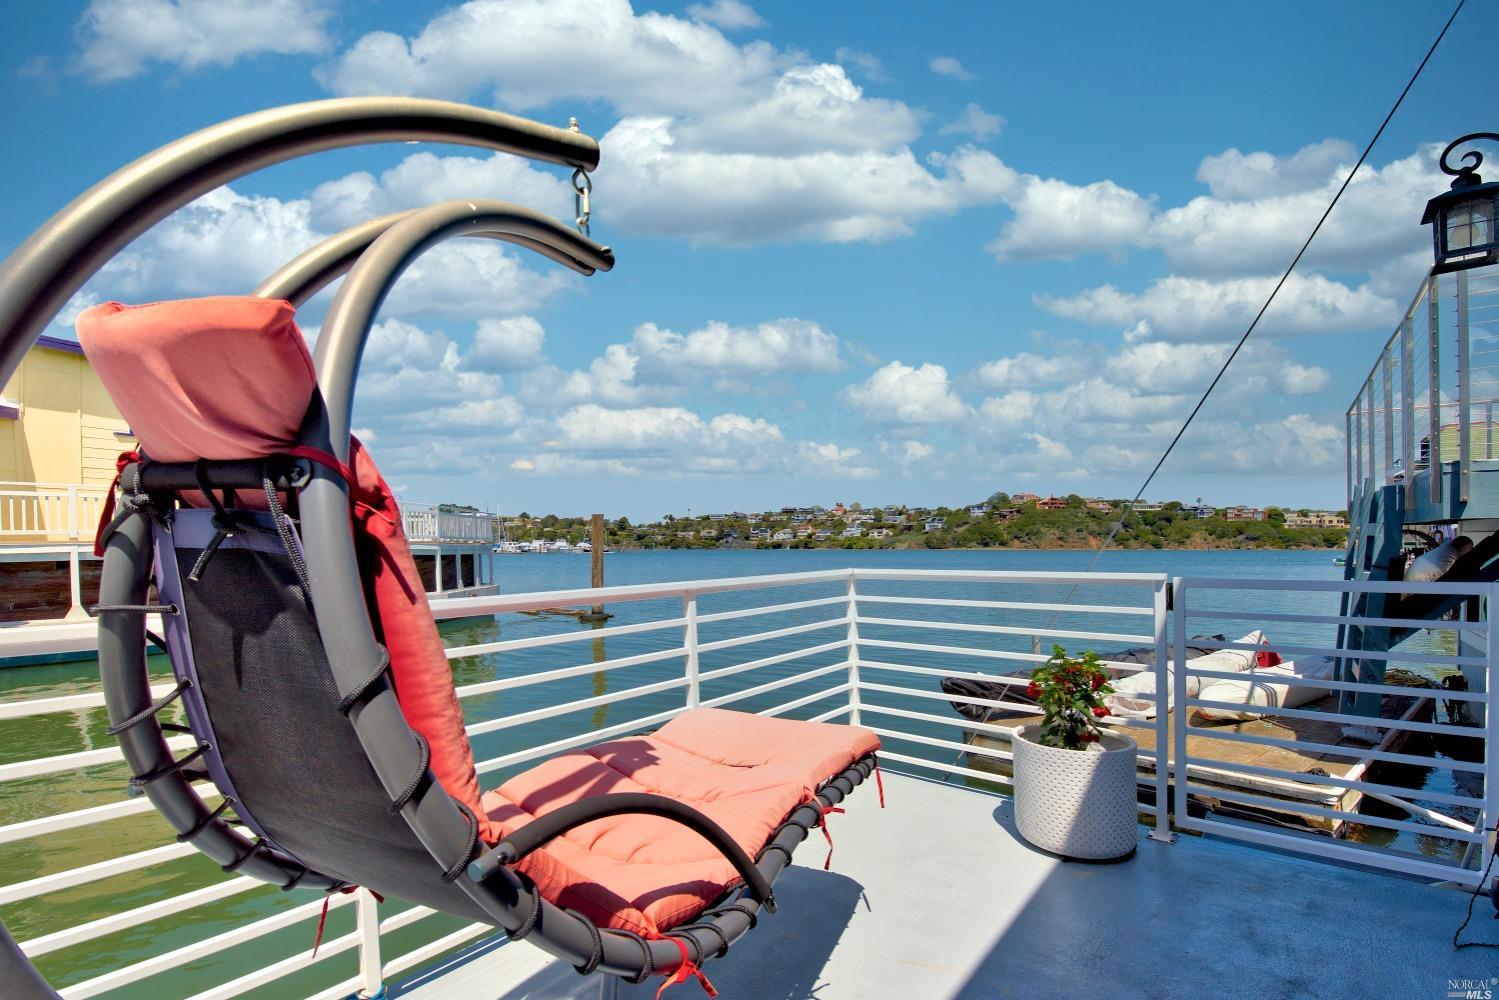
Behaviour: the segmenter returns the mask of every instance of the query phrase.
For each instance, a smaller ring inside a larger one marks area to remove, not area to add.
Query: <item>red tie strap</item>
[[[355,484],[356,477],[352,469],[334,455],[328,452],[305,445],[299,445],[285,450],[284,454],[294,457],[302,458],[323,466],[335,472],[352,488]]]
[[[820,815],[818,825],[828,843],[829,849],[824,865],[824,870],[830,870],[831,859],[833,855],[834,844],[828,827],[826,823],[826,817],[830,814],[840,814],[845,813],[844,808],[829,806],[820,808]]]
[[[885,802],[882,778],[877,758],[873,760],[873,771],[877,786],[880,808],[885,809]]]
[[[325,924],[333,891],[330,891],[325,895],[316,928],[311,958],[315,958],[323,936]],[[349,885],[336,890],[340,894],[351,894],[358,890],[359,886]],[[371,894],[377,902],[384,902],[384,896],[370,889]]]
[[[692,961],[686,943],[678,937],[667,937],[681,952],[681,963],[675,971],[665,979],[655,994],[657,1000],[659,1000],[667,988],[678,983],[685,982],[690,977],[695,977],[709,998],[717,997],[718,992],[696,963]]]
[[[116,461],[116,472],[107,490],[100,518],[96,530],[93,549],[95,557],[103,557],[104,551],[105,532],[114,519],[116,500],[116,494],[123,471],[129,464],[140,461],[140,456],[136,450],[120,453]]]

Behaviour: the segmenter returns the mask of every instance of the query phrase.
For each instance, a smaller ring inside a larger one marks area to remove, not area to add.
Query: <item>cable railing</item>
[[[1340,715],[1315,705],[1237,704],[1212,699],[1207,684],[1235,676],[1182,659],[1180,638],[1206,622],[1211,630],[1274,625],[1275,645],[1252,648],[1301,657],[1334,654],[1339,592],[1387,585],[1350,582],[1170,580],[1166,575],[842,569],[818,572],[466,598],[451,601],[444,636],[479,773],[486,788],[551,755],[652,729],[693,707],[723,707],[792,718],[862,724],[882,736],[886,767],[990,788],[1009,784],[1010,741],[1038,710],[1021,696],[1030,672],[1057,642],[1075,652],[1147,647],[1146,664],[1105,659],[1115,677],[1154,673],[1153,717],[1106,719],[1140,741],[1140,812],[1158,840],[1186,828],[1281,849],[1472,886],[1490,848],[1483,834],[1499,813],[1488,777],[1495,715],[1487,711],[1493,659],[1486,622],[1462,619],[1414,622],[1431,641],[1377,654],[1395,667],[1469,675],[1472,690],[1300,679],[1327,691],[1373,691],[1412,703],[1387,719]],[[0,763],[0,840],[11,863],[0,891],[0,912],[26,952],[72,999],[117,993],[149,980],[156,994],[227,998],[265,989],[290,997],[365,994],[495,930],[361,891],[329,899],[328,933],[314,956],[310,942],[324,899],[306,890],[283,893],[245,877],[224,877],[186,845],[176,844],[144,799],[124,796],[124,765],[112,741],[87,742],[102,729],[101,696],[86,691],[0,703],[0,728],[47,716],[83,738],[84,746],[37,745]],[[1287,810],[1361,834],[1329,836],[1254,819],[1254,810]],[[1317,774],[1246,753],[1260,749],[1353,761]],[[1449,777],[1417,790],[1380,777],[1384,765],[1421,767]],[[1010,685],[999,698],[948,694],[937,683],[950,676]],[[538,612],[599,604],[615,617],[592,628]],[[1398,589],[1489,599],[1488,585],[1399,584]],[[1345,723],[1402,735],[1354,747],[1333,731]],[[1226,726],[1197,721],[1195,712],[1248,711],[1247,722]],[[1467,724],[1425,715],[1434,704],[1467,706]],[[1402,835],[1447,845],[1422,856],[1389,839]],[[1285,719],[1322,727],[1291,735],[1270,726]],[[1473,743],[1456,757],[1429,743],[1434,739]],[[985,709],[982,722],[955,713],[958,704]],[[1309,788],[1357,795],[1359,800],[1318,798]],[[1256,673],[1255,681],[1280,689],[1291,683]],[[1202,801],[1235,807],[1203,815]],[[1282,786],[1301,791],[1292,801],[1277,795]],[[1213,644],[1240,650],[1232,636]]]
[[[1467,499],[1471,462],[1499,460],[1495,410],[1499,400],[1499,268],[1491,265],[1447,274],[1432,274],[1423,279],[1394,333],[1389,338],[1345,414],[1348,505],[1369,489],[1400,483],[1406,487],[1408,505],[1416,500],[1415,473],[1456,463],[1458,499]],[[1443,502],[1443,476],[1429,476],[1429,501]]]

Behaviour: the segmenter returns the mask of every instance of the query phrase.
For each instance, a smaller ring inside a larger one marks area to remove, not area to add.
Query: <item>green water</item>
[[[921,569],[1083,570],[1092,556],[1086,552],[888,552],[784,551],[626,552],[609,556],[608,583],[662,582],[866,566]],[[56,986],[76,983],[320,897],[320,893],[263,888],[40,957],[37,964]],[[0,916],[18,940],[27,940],[227,879],[214,863],[194,855],[0,908]],[[171,838],[165,822],[148,813],[6,846],[0,854],[0,886],[159,846]],[[1132,552],[1107,552],[1099,570],[1206,576],[1335,579],[1342,575],[1327,552]],[[153,998],[189,996],[311,947],[312,920],[121,989],[111,996]],[[128,776],[122,763],[0,784],[0,825],[122,800]],[[679,646],[681,630],[666,630],[453,661],[455,681],[461,685]],[[683,676],[680,658],[667,660],[464,700],[470,723]],[[473,738],[475,754],[481,760],[677,707],[685,692],[675,689]],[[0,763],[112,746],[103,709],[0,722]],[[97,690],[97,674],[91,662],[0,669],[0,700],[13,701]],[[497,557],[498,579],[506,593],[587,586],[588,561],[573,555]],[[1069,598],[1069,587],[984,584],[861,583],[861,593],[1060,602]],[[580,630],[571,619],[507,616],[445,624],[441,630],[448,646]],[[865,614],[939,621],[1042,625],[1050,614],[933,607],[868,605]],[[356,974],[355,952],[350,951],[249,994],[267,997],[306,996]],[[838,650],[707,682],[702,693],[706,700],[839,661],[847,654]],[[861,637],[1029,650],[1027,639],[886,626],[861,628]],[[702,655],[703,671],[842,638],[836,628]],[[703,597],[699,614],[839,594],[841,586],[824,585]],[[701,642],[833,617],[842,611],[837,606],[703,625]],[[1254,611],[1335,611],[1335,596],[1269,592],[1245,609],[1244,632],[1254,627]],[[441,915],[427,918],[382,942],[388,960],[464,925]],[[1432,857],[1453,858],[1454,842],[1435,836],[1370,830],[1366,839]],[[835,674],[761,694],[733,706],[753,710],[778,705],[839,683]],[[679,616],[681,602],[669,600],[614,605],[612,625]],[[1089,585],[1070,598],[1074,603],[1147,605],[1149,591]],[[1149,620],[1069,613],[1062,625],[1101,631],[1149,632]],[[1408,768],[1379,780],[1436,791],[1453,791],[1452,771]],[[975,662],[944,654],[882,650],[879,655],[913,665],[974,669]],[[1331,646],[1330,628],[1267,628],[1273,639]],[[864,680],[938,690],[936,679],[864,668]],[[957,740],[954,728],[885,717],[883,723],[919,734]],[[941,701],[881,695],[883,704],[946,715]],[[353,929],[352,906],[331,913],[324,940],[331,941]],[[952,753],[907,741],[898,750],[951,764]],[[791,717],[809,718],[838,704],[830,699],[790,712]],[[509,771],[483,775],[485,788],[501,784]],[[398,912],[403,905],[394,901],[381,905],[382,917]],[[152,671],[163,678],[170,672],[159,658]],[[1227,631],[1241,623],[1221,622],[1213,629]],[[977,669],[997,670],[991,659]]]

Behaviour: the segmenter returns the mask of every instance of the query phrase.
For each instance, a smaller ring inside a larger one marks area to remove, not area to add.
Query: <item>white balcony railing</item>
[[[0,541],[81,541],[93,537],[106,496],[104,487],[75,484],[46,484],[15,482],[0,482]]]
[[[432,505],[409,503],[401,501],[400,505],[405,533],[409,541],[417,542],[451,542],[486,543],[494,541],[493,515],[487,513],[446,511]]]
[[[93,538],[107,495],[104,486],[18,482],[0,482],[0,541],[85,541]],[[483,543],[494,541],[493,516],[487,513],[446,511],[434,505],[400,502],[403,526],[408,539],[415,542],[462,542]]]
[[[1192,661],[1172,661],[1166,645],[1207,619],[1221,632],[1241,620],[1275,629],[1286,658],[1333,645],[1340,593],[1390,586],[1352,582],[1176,579],[1154,574],[1089,574],[845,569],[833,571],[463,599],[448,610],[501,617],[505,638],[484,624],[448,632],[449,654],[483,784],[490,787],[541,758],[612,737],[649,730],[693,706],[728,707],[769,715],[864,724],[881,735],[886,767],[993,783],[995,774],[972,766],[975,757],[1008,760],[1008,750],[974,736],[1011,737],[1014,725],[967,722],[944,703],[964,700],[1001,710],[1032,711],[1028,705],[950,697],[937,686],[943,676],[1024,678],[1052,641],[1077,650],[1155,646],[1154,663],[1116,668],[1156,673],[1156,719],[1115,721],[1142,733],[1160,750],[1140,753],[1156,795],[1141,807],[1155,836],[1168,840],[1174,827],[1241,839],[1293,852],[1474,886],[1492,848],[1482,834],[1499,814],[1492,758],[1497,713],[1487,710],[1495,662],[1486,624],[1463,620],[1422,623],[1430,644],[1378,654],[1384,659],[1478,672],[1483,690],[1439,693],[1484,713],[1482,727],[1319,713],[1323,721],[1470,738],[1481,749],[1458,760],[1418,746],[1403,751],[1330,747],[1345,755],[1434,768],[1472,779],[1435,792],[1374,781],[1368,771],[1322,779],[1397,803],[1401,819],[1353,812],[1342,818],[1374,828],[1446,837],[1463,847],[1450,857],[1286,831],[1276,826],[1189,816],[1186,801],[1209,770],[1274,779],[1273,769],[1201,752],[1187,737],[1209,733],[1222,744],[1278,742],[1250,727],[1171,726],[1167,698],[1174,694],[1179,717],[1204,702],[1187,696]],[[310,893],[282,893],[247,878],[223,878],[164,833],[142,839],[146,800],[120,796],[124,775],[118,748],[100,736],[102,696],[90,688],[55,697],[0,702],[0,725],[72,713],[77,727],[48,727],[53,739],[0,766],[0,844],[35,870],[0,890],[0,905],[23,950],[58,978],[63,997],[94,997],[150,978],[157,994],[228,998],[274,982],[278,994],[328,998],[377,993],[384,982],[493,930],[488,924],[456,924],[426,908],[359,895],[332,897],[328,933],[315,958],[307,946],[324,900]],[[599,602],[617,614],[610,626],[582,630],[570,621],[521,617],[517,612]],[[1401,590],[1491,598],[1489,585],[1399,584]],[[1326,689],[1412,693],[1409,688],[1327,681]],[[71,922],[31,902],[65,892]],[[1306,709],[1263,709],[1267,717],[1305,715]],[[185,885],[193,887],[165,898],[155,885]],[[193,740],[172,736],[179,752]]]

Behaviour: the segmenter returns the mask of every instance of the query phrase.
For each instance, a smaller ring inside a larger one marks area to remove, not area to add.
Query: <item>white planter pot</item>
[[[1136,787],[1136,744],[1131,738],[1111,732],[1101,734],[1102,751],[1078,751],[1046,746],[1034,741],[1040,726],[1021,727],[1012,741],[1015,822],[1021,836],[1034,846],[1065,857],[1095,860],[1119,858],[1136,849],[1138,831]]]

